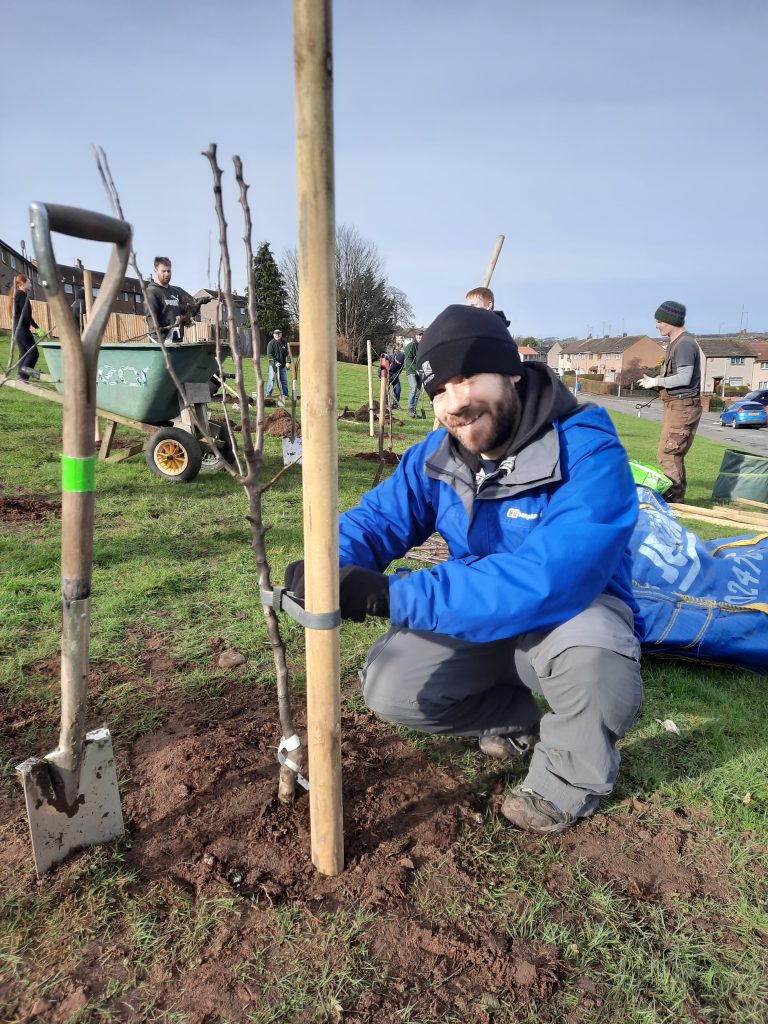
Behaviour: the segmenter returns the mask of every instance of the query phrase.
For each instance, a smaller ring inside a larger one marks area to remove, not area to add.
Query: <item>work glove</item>
[[[339,578],[340,592],[340,610],[342,618],[358,622],[364,621],[366,615],[389,617],[389,588],[388,579],[384,574],[357,566],[347,566],[341,569]],[[300,560],[290,563],[285,569],[285,586],[298,599],[303,601],[305,596],[304,561]]]
[[[39,327],[35,329],[35,334],[38,339],[42,339],[46,337],[46,332],[41,328]]]
[[[304,560],[298,560],[288,564],[285,571],[285,587],[298,599],[303,600],[305,595],[304,584]]]
[[[389,618],[389,579],[382,573],[357,566],[351,565],[341,569],[339,578],[340,594],[340,610],[342,618],[362,623],[368,615]]]
[[[658,377],[652,377],[645,374],[638,383],[642,387],[646,389],[658,387]]]

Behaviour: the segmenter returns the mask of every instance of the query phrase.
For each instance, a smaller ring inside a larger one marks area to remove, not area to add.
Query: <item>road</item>
[[[726,447],[768,457],[768,427],[734,429],[721,427],[718,412],[704,412],[696,434]],[[645,408],[637,411],[636,404],[643,404],[649,401],[649,396],[644,393],[636,393],[626,398],[622,397],[594,395],[583,393],[578,396],[581,402],[591,401],[606,408],[652,421],[660,424],[662,417],[662,402],[659,398]]]

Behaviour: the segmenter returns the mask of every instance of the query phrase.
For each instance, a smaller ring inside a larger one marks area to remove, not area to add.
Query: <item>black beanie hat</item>
[[[671,300],[667,300],[660,305],[656,311],[655,316],[655,320],[661,322],[677,327],[681,327],[685,324],[686,308],[683,304]]]
[[[470,376],[480,373],[494,373],[519,376],[522,372],[522,362],[516,345],[503,322],[494,312],[455,303],[442,311],[425,331],[417,351],[417,358],[422,375],[423,385],[431,399],[439,385],[455,376]]]

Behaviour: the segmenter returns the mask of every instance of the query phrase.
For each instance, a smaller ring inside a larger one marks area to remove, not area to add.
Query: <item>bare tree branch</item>
[[[246,470],[242,482],[249,505],[248,520],[251,526],[251,545],[257,560],[260,590],[271,590],[270,566],[267,558],[261,496],[263,491],[259,481],[263,460],[264,426],[264,384],[258,356],[258,341],[259,333],[253,288],[249,288],[249,310],[254,347],[253,356],[257,382],[257,415],[254,445],[252,433],[248,397],[245,390],[242,356],[236,343],[235,308],[231,285],[231,267],[222,197],[222,172],[217,162],[216,145],[212,143],[204,155],[209,161],[213,175],[215,207],[220,229],[220,247],[224,280],[223,295],[227,310],[228,327],[242,416],[243,448]],[[286,656],[276,612],[271,606],[262,605],[268,635],[273,651],[277,680],[279,714],[284,740],[296,736],[292,713]],[[241,158],[233,157],[245,225],[244,241],[248,268],[252,267],[251,219],[247,196],[248,187],[243,179]],[[279,802],[290,803],[294,800],[296,776],[290,768],[281,765],[278,790]],[[303,763],[303,747],[291,751],[291,758],[301,770]]]

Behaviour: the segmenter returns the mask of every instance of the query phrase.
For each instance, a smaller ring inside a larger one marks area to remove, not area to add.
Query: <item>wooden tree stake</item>
[[[369,432],[371,437],[374,437],[374,421],[373,398],[372,356],[372,343],[370,339],[366,341],[367,351],[368,377],[369,415]]]
[[[500,234],[497,239],[482,286],[488,288],[502,247],[505,239],[504,235]]]
[[[302,359],[302,431],[304,498],[305,608],[312,613],[331,612],[338,608],[338,476],[337,471],[335,249],[331,19],[330,0],[293,0],[299,228],[298,252]],[[308,743],[310,768],[310,813],[312,861],[321,873],[337,876],[344,866],[342,818],[339,629],[326,630],[306,629]]]

